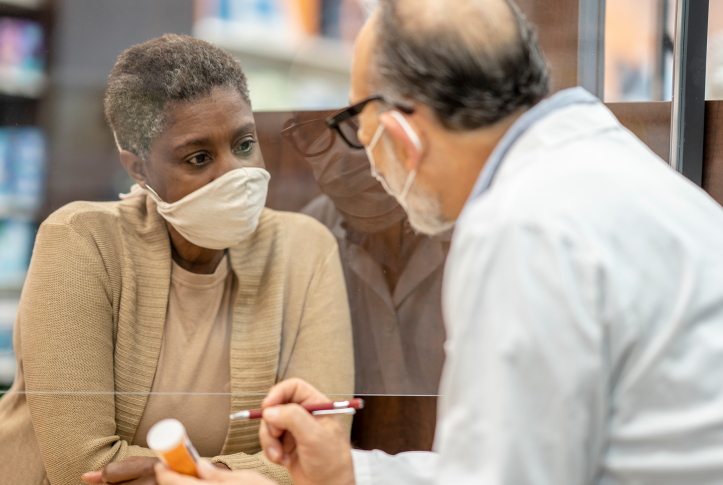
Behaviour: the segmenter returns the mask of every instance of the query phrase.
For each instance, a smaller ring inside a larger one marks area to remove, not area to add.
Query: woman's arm
[[[54,485],[79,484],[82,473],[101,468],[110,462],[124,459],[130,456],[154,456],[150,450],[127,444],[116,435],[114,386],[113,288],[97,243],[88,233],[81,234],[68,224],[45,222],[39,230],[28,275],[22,295],[19,313],[24,371],[28,402],[38,443],[49,479]]]

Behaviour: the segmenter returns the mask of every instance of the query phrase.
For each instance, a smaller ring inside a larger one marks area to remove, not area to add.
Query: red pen
[[[304,405],[302,407],[312,414],[315,415],[340,414],[355,414],[356,410],[364,408],[364,399],[356,398],[351,400],[316,404]],[[247,410],[234,413],[230,415],[230,420],[239,419],[260,419],[264,410],[260,409],[254,410]]]

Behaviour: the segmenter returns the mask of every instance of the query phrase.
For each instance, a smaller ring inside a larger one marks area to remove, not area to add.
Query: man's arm
[[[445,315],[448,329],[447,358],[441,384],[440,414],[434,446],[440,454],[435,483],[507,485],[522,483],[534,485],[578,485],[590,482],[598,469],[598,458],[601,453],[607,408],[601,306],[599,261],[594,250],[572,231],[551,223],[515,222],[499,227],[476,227],[458,232],[444,288]]]
[[[378,450],[367,451],[359,450],[352,450],[354,473],[356,485],[433,485],[435,476],[438,457],[437,453],[420,451],[400,453],[396,455],[390,455]]]

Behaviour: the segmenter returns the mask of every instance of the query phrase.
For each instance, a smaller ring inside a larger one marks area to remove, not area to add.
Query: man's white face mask
[[[429,235],[434,235],[446,231],[454,225],[454,221],[448,221],[443,218],[441,204],[437,197],[426,192],[421,187],[412,187],[419,166],[414,167],[407,175],[402,165],[397,159],[393,146],[388,138],[383,139],[383,145],[389,162],[386,177],[378,172],[374,161],[373,150],[382,137],[385,127],[380,123],[368,147],[365,147],[371,168],[371,173],[383,186],[388,193],[396,198],[400,205],[405,209],[411,225],[418,232]],[[398,121],[417,149],[421,153],[421,143],[417,134],[401,114],[391,110],[390,114]]]
[[[200,247],[219,250],[235,246],[248,237],[256,230],[261,213],[265,205],[270,175],[264,168],[249,167],[232,170],[174,203],[163,202],[149,185],[144,192],[137,184],[132,187],[130,194],[123,194],[120,198],[128,198],[146,193],[156,202],[158,212],[168,222],[188,241]]]

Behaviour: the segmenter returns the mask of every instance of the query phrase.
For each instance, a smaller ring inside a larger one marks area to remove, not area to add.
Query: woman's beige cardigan
[[[154,456],[150,450],[130,445],[143,412],[159,358],[168,298],[171,267],[171,249],[167,229],[151,198],[141,197],[119,202],[69,204],[51,215],[40,227],[16,322],[14,343],[18,359],[18,375],[10,393],[0,400],[0,482],[22,485],[81,484],[80,474],[132,456]],[[303,215],[265,210],[255,234],[229,251],[231,265],[239,281],[234,308],[231,353],[231,411],[258,408],[265,392],[280,379],[298,375],[328,394],[353,394],[353,354],[349,312],[343,275],[334,238],[321,224]],[[282,482],[291,482],[285,469],[267,462],[259,452],[258,421],[232,421],[219,461],[235,469],[255,469]]]

